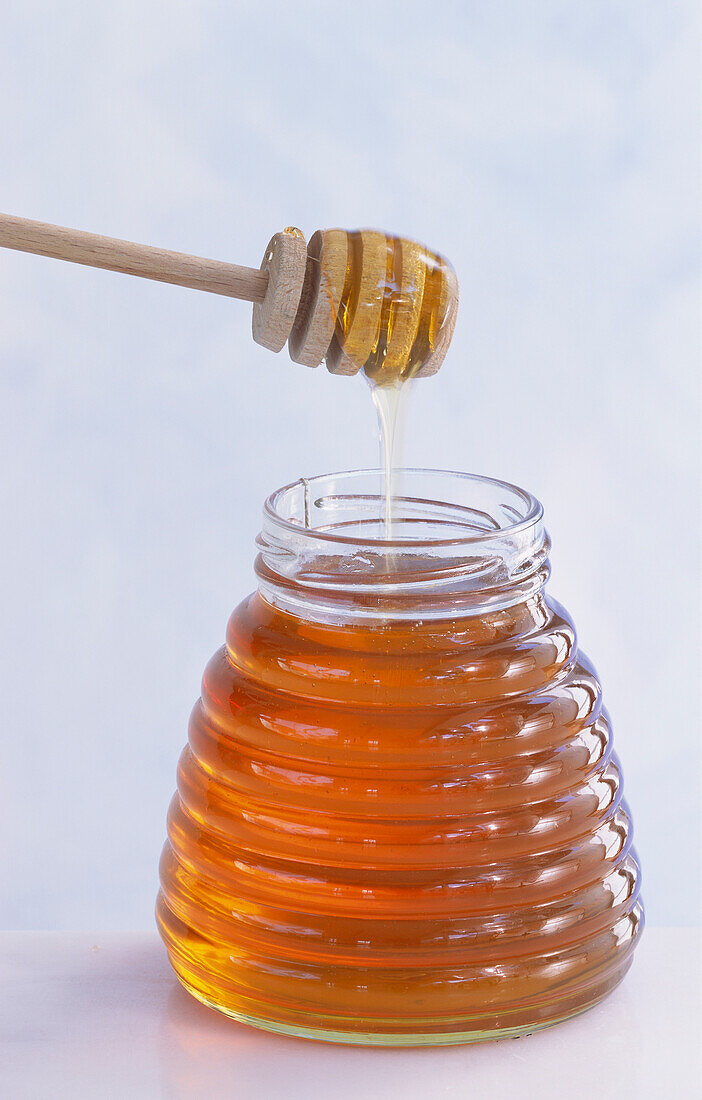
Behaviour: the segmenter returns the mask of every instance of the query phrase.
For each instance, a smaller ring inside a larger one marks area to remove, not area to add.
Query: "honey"
[[[458,303],[457,281],[452,267],[444,257],[411,240],[369,230],[352,231],[330,230],[324,236],[338,247],[337,236],[345,236],[346,256],[343,285],[333,336],[325,359],[330,370],[351,373],[361,370],[373,382],[384,386],[422,376],[430,369],[431,361],[443,344],[447,345],[453,331]]]
[[[290,339],[291,357],[314,367],[323,357],[332,373],[352,375],[362,371],[370,385],[379,420],[384,484],[386,538],[391,536],[394,445],[409,382],[437,372],[444,358],[455,326],[459,295],[456,274],[448,259],[415,241],[373,230],[329,230],[316,232],[309,243],[307,267],[298,314]]]
[[[282,489],[267,502],[256,565],[260,588],[232,614],[225,645],[207,667],[180,766],[161,869],[159,926],[180,981],[199,999],[244,1022],[286,1033],[349,1042],[392,1044],[448,1043],[521,1034],[574,1015],[602,998],[626,973],[642,923],[638,869],[609,719],[594,668],[579,650],[573,622],[545,592],[549,546],[538,501],[512,486],[478,477],[405,472],[406,495],[395,501],[391,567],[376,473],[317,478]]]

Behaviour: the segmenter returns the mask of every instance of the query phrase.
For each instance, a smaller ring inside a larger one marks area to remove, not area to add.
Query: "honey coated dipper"
[[[355,374],[361,369],[379,385],[435,373],[442,364],[453,332],[458,304],[458,283],[452,266],[440,255],[415,242],[372,230],[349,231],[334,229],[315,232],[307,246],[302,231],[290,227],[272,236],[259,269],[183,254],[16,217],[0,214],[0,246],[193,288],[253,302],[253,337],[260,345],[277,352],[288,342],[291,359],[314,368],[324,360],[332,374]]]

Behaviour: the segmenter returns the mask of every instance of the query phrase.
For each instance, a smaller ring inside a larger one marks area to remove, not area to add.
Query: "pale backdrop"
[[[471,470],[516,480],[542,498],[553,542],[553,593],[570,609],[603,681],[636,827],[651,923],[696,922],[700,776],[698,547],[699,161],[697,4],[641,0],[354,3],[70,2],[60,4],[5,0],[0,41],[0,210],[257,266],[270,234],[283,227],[379,226],[425,240],[451,257],[462,281],[462,307],[451,354],[439,376],[416,387],[407,455],[410,464]],[[165,817],[190,710],[206,660],[221,642],[229,611],[250,588],[261,501],[270,490],[301,475],[375,463],[378,442],[365,384],[308,370],[251,343],[249,308],[243,303],[13,253],[0,253],[2,712],[0,922],[8,928],[150,928]]]

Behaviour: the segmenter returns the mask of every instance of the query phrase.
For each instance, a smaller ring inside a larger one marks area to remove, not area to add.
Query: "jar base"
[[[354,1046],[403,1047],[421,1047],[459,1045],[522,1038],[574,1018],[594,1007],[612,991],[612,987],[591,1002],[563,1016],[510,1028],[475,1031],[463,1031],[436,1033],[420,1033],[343,1031],[297,1025],[289,1025],[276,1021],[253,1017],[218,1004],[204,995],[187,982],[181,975],[175,974],[183,988],[202,1004],[241,1024],[260,1030],[287,1037]]]

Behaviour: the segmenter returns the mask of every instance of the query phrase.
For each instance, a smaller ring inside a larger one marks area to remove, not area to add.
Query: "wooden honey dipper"
[[[174,252],[21,218],[0,214],[0,246],[193,288],[253,302],[253,337],[259,344],[278,353],[287,342],[292,360],[314,368],[324,360],[331,373],[351,375],[362,369],[377,385],[434,374],[442,364],[453,333],[458,305],[458,281],[449,262],[415,242],[371,230],[348,231],[335,229],[314,232],[308,246],[301,231],[291,227],[272,236],[259,269]]]

